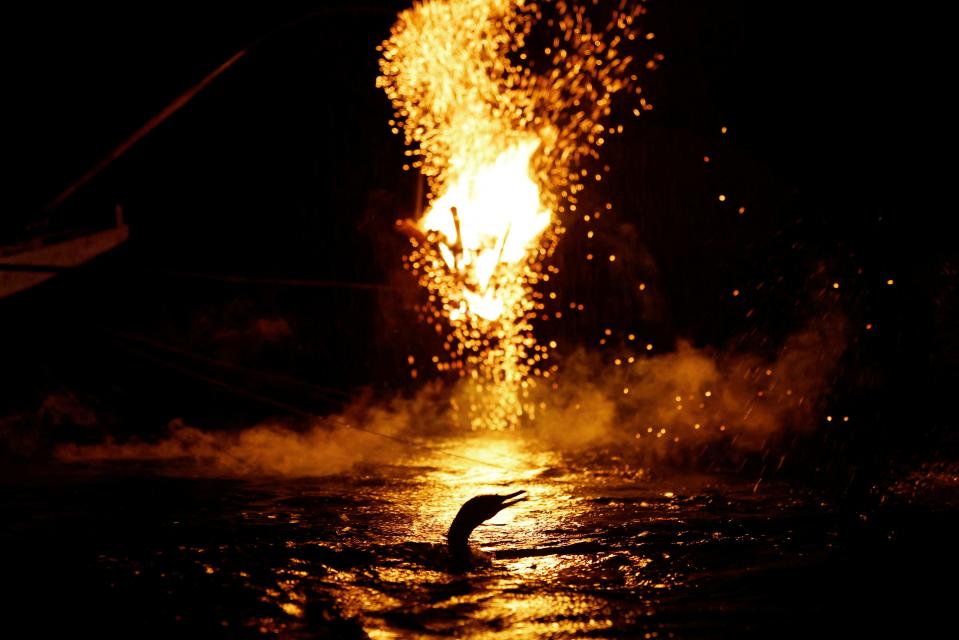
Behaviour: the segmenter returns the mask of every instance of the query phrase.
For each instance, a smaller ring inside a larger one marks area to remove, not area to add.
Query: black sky
[[[867,274],[854,300],[854,320],[887,314],[893,338],[882,350],[882,366],[939,371],[955,359],[955,338],[941,300],[953,285],[945,269],[955,263],[947,210],[933,195],[944,171],[933,148],[945,147],[932,96],[938,80],[936,21],[917,7],[882,8],[871,3],[649,0],[648,25],[666,62],[642,82],[655,107],[618,145],[610,145],[613,198],[656,265],[668,311],[660,320],[671,332],[718,344],[750,327],[729,320],[728,289],[783,276],[788,291],[766,299],[763,332],[786,333],[800,320],[784,300],[801,307],[816,265],[851,282],[860,268]],[[46,218],[43,205],[167,103],[237,51],[259,39],[257,49],[52,216],[56,225],[109,225],[113,202],[125,203],[133,235],[122,260],[140,267],[377,282],[387,278],[401,245],[375,230],[412,208],[413,178],[401,171],[402,144],[388,132],[389,104],[374,86],[378,45],[405,2],[362,3],[258,3],[211,7],[133,4],[59,7],[36,4],[9,12],[4,20],[6,204],[0,235],[21,238],[24,226]],[[339,300],[337,322],[316,327],[317,345],[324,331],[339,331],[344,351],[321,356],[341,363],[362,348],[383,351],[369,336],[377,301]],[[218,303],[206,290],[191,292],[169,284],[124,300],[123,314],[154,318],[156,297],[179,296],[193,312]],[[722,191],[749,205],[747,218],[739,223],[713,200]],[[893,300],[877,297],[882,274],[893,274],[905,293]],[[169,334],[196,331],[167,318],[155,322]],[[369,374],[365,355],[349,379],[359,381]],[[294,304],[302,317],[316,317],[318,309]],[[700,160],[707,153],[716,159],[707,172]],[[800,257],[784,258],[796,246]]]

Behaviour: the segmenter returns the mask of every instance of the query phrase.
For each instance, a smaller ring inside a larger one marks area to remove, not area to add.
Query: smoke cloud
[[[596,352],[577,351],[565,360],[554,383],[539,386],[537,399],[542,412],[533,427],[538,437],[560,448],[575,448],[635,440],[636,447],[665,456],[693,445],[722,441],[739,450],[759,450],[780,434],[810,432],[823,418],[824,403],[836,377],[847,340],[846,320],[839,316],[829,316],[813,321],[787,339],[774,357],[708,348],[698,349],[681,340],[673,352],[651,357],[629,352],[608,363]]]
[[[150,461],[167,464],[167,470],[205,476],[317,476],[341,473],[362,462],[393,462],[407,444],[396,439],[415,432],[426,433],[435,431],[438,419],[435,407],[443,404],[435,398],[440,389],[435,385],[427,385],[411,399],[397,398],[380,404],[359,400],[340,414],[316,419],[306,428],[297,428],[279,420],[266,422],[238,432],[208,431],[191,426],[178,419],[171,422],[164,437],[158,441],[132,440],[120,443],[110,437],[102,443],[89,445],[61,444],[54,451],[54,457],[64,462],[131,461]]]
[[[824,406],[846,345],[846,322],[837,315],[813,321],[786,340],[773,357],[699,347],[680,341],[673,352],[657,355],[626,353],[609,363],[600,353],[578,350],[565,358],[557,377],[539,381],[532,394],[538,412],[517,434],[553,450],[568,451],[613,445],[658,460],[690,460],[690,452],[708,443],[724,446],[732,453],[759,451],[783,434],[808,432],[822,422]],[[159,442],[107,440],[93,445],[59,444],[54,456],[64,462],[135,460],[165,463],[174,470],[195,475],[234,476],[314,476],[341,473],[360,463],[392,463],[412,448],[456,431],[455,399],[462,396],[467,380],[451,386],[436,381],[424,384],[412,397],[376,402],[360,399],[339,414],[316,419],[304,429],[273,420],[238,432],[204,431],[175,419]]]

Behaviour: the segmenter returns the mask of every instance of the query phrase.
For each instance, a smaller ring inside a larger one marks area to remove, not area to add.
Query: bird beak
[[[501,503],[500,509],[512,506],[527,499],[529,496],[521,494],[526,494],[526,490],[520,490],[513,493],[499,496]]]

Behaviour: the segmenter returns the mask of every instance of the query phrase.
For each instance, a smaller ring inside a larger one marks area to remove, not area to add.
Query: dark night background
[[[174,416],[207,428],[245,427],[277,410],[178,372],[171,363],[316,412],[332,411],[361,387],[379,395],[410,388],[406,355],[428,356],[439,349],[408,308],[418,295],[398,262],[405,242],[390,229],[394,218],[412,215],[416,178],[402,171],[402,140],[389,133],[390,105],[375,84],[378,45],[406,2],[237,4],[223,8],[165,5],[23,7],[4,17],[4,214],[0,223],[0,244],[15,243],[40,229],[103,228],[112,224],[114,204],[122,202],[132,233],[129,243],[92,266],[0,303],[0,415],[37,417],[40,424],[0,441],[0,461],[42,459],[53,440],[95,441],[108,433],[157,434]],[[666,61],[640,80],[655,109],[628,123],[627,134],[603,148],[612,173],[595,198],[616,208],[597,228],[599,245],[627,257],[616,264],[584,262],[583,231],[573,224],[555,260],[564,267],[559,302],[586,301],[586,313],[542,328],[543,334],[594,346],[604,326],[641,331],[663,345],[683,336],[699,345],[772,351],[788,335],[825,310],[841,310],[850,320],[850,343],[830,406],[858,418],[845,434],[810,442],[811,460],[854,502],[891,467],[955,458],[954,390],[957,384],[956,253],[947,218],[952,209],[934,195],[945,172],[929,143],[945,147],[931,87],[945,77],[935,66],[940,44],[933,18],[912,7],[886,10],[873,3],[649,1],[648,27]],[[53,214],[43,206],[150,117],[242,47],[256,42],[249,55]],[[955,529],[952,512],[932,509],[900,534],[907,544],[946,541]],[[98,415],[96,426],[70,425],[72,410],[44,403],[57,392]],[[187,274],[244,276],[275,281],[238,283],[191,277]],[[652,295],[641,303],[631,293],[639,281],[648,282]],[[378,286],[320,286],[329,282]]]
[[[405,384],[405,355],[437,348],[412,325],[410,280],[396,272],[404,242],[387,229],[394,218],[411,214],[416,181],[402,170],[402,142],[388,132],[389,104],[375,87],[377,51],[402,3],[333,3],[207,8],[91,7],[27,11],[7,18],[6,211],[0,231],[9,243],[42,229],[106,227],[115,203],[123,203],[132,233],[130,243],[89,271],[4,302],[11,395],[3,399],[8,409],[30,410],[51,386],[83,387],[109,405],[154,406],[156,425],[196,404],[217,407],[208,418],[223,426],[227,402],[204,402],[211,389],[165,380],[159,395],[155,365],[119,382],[114,372],[144,365],[106,346],[105,329],[149,337],[196,353],[299,377],[322,387],[350,390],[368,384],[382,390]],[[652,2],[647,21],[666,62],[640,80],[655,107],[603,151],[613,173],[594,199],[614,202],[617,217],[597,228],[613,252],[624,237],[634,239],[616,270],[583,262],[582,232],[574,223],[556,260],[565,270],[559,303],[591,296],[586,313],[542,332],[592,344],[601,327],[613,325],[658,337],[661,344],[683,335],[698,343],[724,347],[741,336],[758,335],[774,346],[832,297],[853,324],[853,371],[846,378],[874,419],[899,433],[905,420],[922,436],[941,425],[958,358],[953,316],[956,261],[941,207],[932,201],[934,174],[920,143],[936,137],[927,100],[935,39],[919,37],[924,17],[828,3]],[[44,214],[44,205],[155,113],[238,50],[255,42],[250,54],[54,213]],[[392,285],[392,290],[230,284],[178,277],[181,272]],[[648,281],[654,293],[641,307],[631,294],[637,281]],[[201,395],[173,407],[177,393]],[[837,296],[824,291],[833,280],[843,283]],[[236,419],[243,424],[251,407],[240,407]],[[728,292],[738,288],[747,293],[733,302]]]

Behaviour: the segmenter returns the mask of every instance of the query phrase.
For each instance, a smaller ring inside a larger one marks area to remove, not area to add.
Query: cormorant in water
[[[518,497],[526,491],[522,490],[510,494],[502,495],[493,494],[476,496],[463,504],[453,521],[447,535],[447,539],[451,562],[451,569],[455,571],[467,570],[479,564],[485,564],[489,562],[488,556],[479,552],[474,552],[469,548],[468,540],[471,533],[478,525],[494,516],[503,509],[525,500],[526,496]]]

